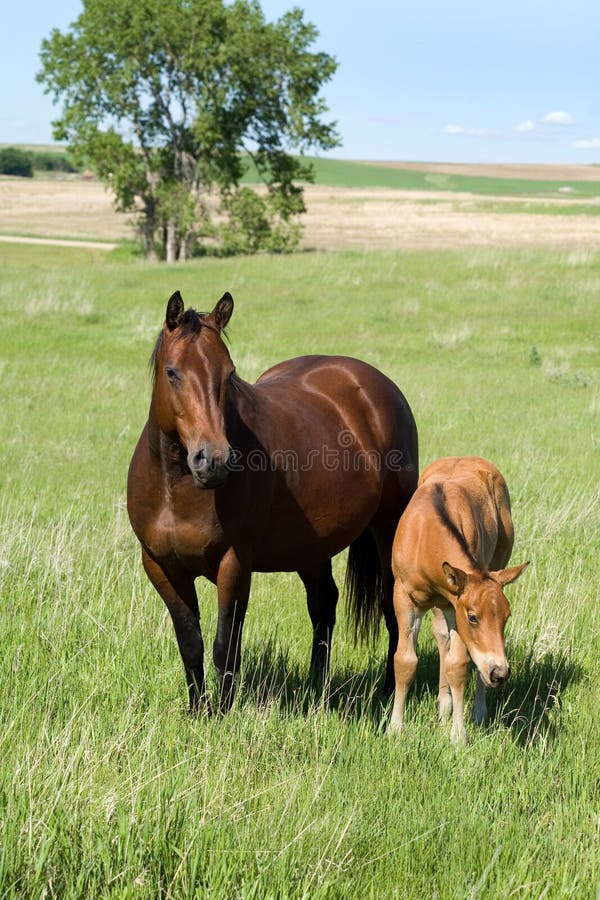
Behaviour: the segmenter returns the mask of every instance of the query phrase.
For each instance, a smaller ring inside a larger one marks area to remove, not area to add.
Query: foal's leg
[[[204,647],[200,629],[198,603],[193,578],[184,578],[168,573],[142,549],[142,561],[148,577],[165,603],[172,619],[182,660],[184,665],[188,690],[190,713],[196,713],[202,708],[209,710],[209,705],[205,687],[203,663]]]
[[[415,675],[417,664],[416,646],[421,620],[424,613],[416,608],[398,578],[394,588],[394,605],[398,630],[398,640],[397,647],[394,657],[395,692],[391,723],[392,730],[400,732],[403,726],[404,708],[407,694]]]
[[[306,589],[308,609],[313,628],[313,637],[310,667],[310,676],[322,686],[328,675],[330,658],[332,634],[336,619],[336,607],[338,599],[338,590],[332,575],[330,560],[325,567],[317,574],[304,571],[298,572]]]
[[[233,703],[235,677],[240,667],[242,630],[249,597],[251,578],[251,569],[243,565],[232,548],[223,558],[219,566],[217,577],[218,611],[217,632],[213,647],[213,658],[220,684],[220,711],[226,713]]]
[[[448,650],[445,660],[445,672],[451,693],[453,706],[451,736],[454,743],[465,744],[467,736],[464,721],[464,695],[469,667],[469,656],[465,645],[456,629],[456,621],[454,609],[450,607],[443,611],[450,637]]]
[[[445,722],[451,714],[453,709],[452,696],[446,673],[446,659],[450,644],[450,636],[447,624],[442,611],[438,608],[434,606],[433,613],[432,631],[438,647],[439,655],[439,680],[438,703],[438,713],[440,721]]]

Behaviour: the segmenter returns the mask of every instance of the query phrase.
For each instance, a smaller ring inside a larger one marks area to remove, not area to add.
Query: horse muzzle
[[[188,465],[196,485],[203,489],[213,489],[222,485],[226,480],[230,472],[229,463],[232,453],[231,447],[227,446],[220,448],[204,442],[200,448],[190,451],[187,458]]]
[[[510,675],[510,668],[507,663],[498,665],[494,665],[488,670],[487,675],[484,680],[490,688],[495,688],[501,686],[507,681]]]

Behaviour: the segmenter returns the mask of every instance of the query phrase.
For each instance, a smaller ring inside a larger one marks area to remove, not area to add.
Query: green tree
[[[15,175],[25,177],[33,177],[32,158],[31,154],[18,148],[12,147],[9,147],[0,149],[0,173],[10,175]]]
[[[311,51],[318,32],[295,7],[273,23],[267,22],[256,0],[151,0],[84,0],[82,13],[64,34],[55,29],[42,44],[39,79],[62,107],[60,118],[54,122],[55,138],[67,141],[76,158],[84,159],[113,190],[119,210],[136,212],[141,239],[149,257],[163,253],[168,261],[187,258],[198,235],[234,249],[288,249],[298,238],[297,217],[305,210],[300,180],[312,180],[312,169],[291,153],[331,148],[339,143],[334,123],[322,121],[327,109],[320,92],[338,65],[329,54]],[[267,187],[256,203],[248,202],[247,190],[238,186],[251,160]],[[248,234],[254,226],[261,238]]]

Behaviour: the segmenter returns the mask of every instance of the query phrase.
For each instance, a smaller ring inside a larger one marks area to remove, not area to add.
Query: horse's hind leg
[[[313,637],[310,668],[310,676],[322,685],[328,676],[332,634],[336,619],[336,607],[338,599],[338,590],[332,575],[330,560],[317,574],[303,570],[298,573],[306,589],[308,609],[313,628]]]
[[[149,556],[146,551],[142,549],[142,560],[146,574],[165,603],[172,619],[182,660],[184,665],[188,690],[190,712],[194,713],[203,708],[209,710],[208,698],[206,693],[203,664],[204,646],[200,629],[198,603],[193,579],[178,578],[171,573],[167,573],[163,567]]]
[[[397,650],[399,637],[397,617],[394,608],[394,579],[391,566],[391,552],[396,525],[396,521],[380,521],[372,522],[371,530],[378,554],[381,576],[381,607],[388,635],[388,646],[383,694],[386,698],[391,696],[395,688],[395,667],[394,658]],[[418,634],[418,626],[413,642],[415,647]]]
[[[496,547],[489,563],[490,570],[498,570],[507,566],[512,552],[514,541],[514,530],[511,515],[510,499],[507,487],[503,479],[494,479],[493,488],[498,517],[498,535]],[[475,696],[472,717],[474,722],[480,724],[486,723],[488,719],[488,713],[486,699],[486,686],[477,670]]]
[[[385,678],[383,688],[383,693],[385,697],[389,697],[393,693],[395,684],[394,663],[394,658],[398,645],[398,625],[393,603],[393,589],[394,581],[391,572],[384,577],[384,596],[382,607],[384,619],[388,633],[388,647]],[[416,632],[413,636],[413,643],[415,648],[418,636],[418,626]]]
[[[488,565],[490,569],[495,570],[503,568],[507,565],[512,552],[514,541],[514,530],[511,515],[510,497],[503,478],[494,480],[492,488],[497,511],[497,518],[498,534],[496,547]]]

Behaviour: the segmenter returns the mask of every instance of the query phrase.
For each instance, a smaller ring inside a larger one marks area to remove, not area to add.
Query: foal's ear
[[[490,574],[502,587],[513,582],[517,579],[529,564],[529,561],[523,564],[499,570],[494,572],[490,572]]]
[[[460,569],[451,565],[447,562],[443,562],[442,566],[447,583],[452,593],[458,596],[464,589],[466,583],[467,577],[466,573]]]
[[[233,312],[234,303],[231,295],[229,292],[225,292],[214,308],[211,315],[218,329],[221,330],[227,326]]]
[[[170,298],[167,305],[165,320],[168,330],[172,331],[180,324],[184,311],[184,304],[179,291],[175,291]]]

